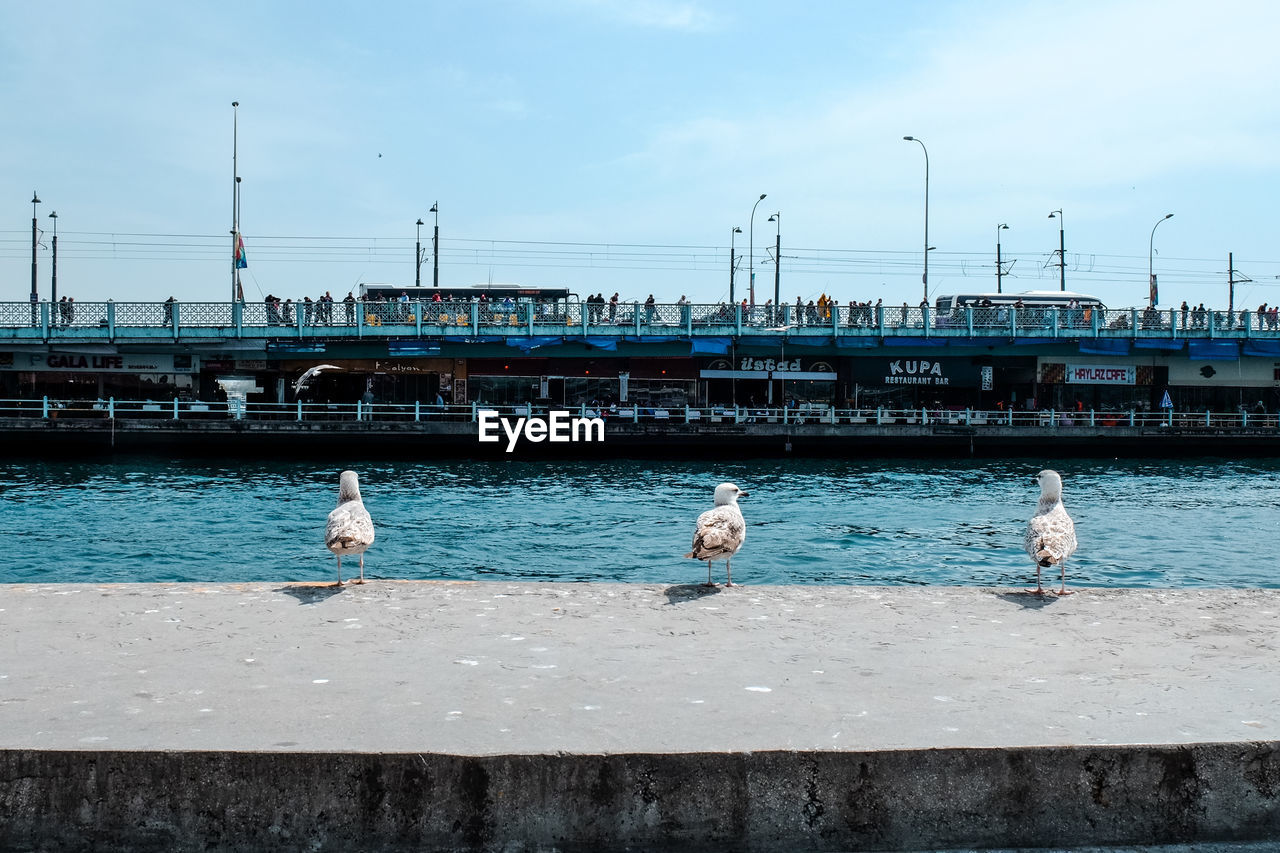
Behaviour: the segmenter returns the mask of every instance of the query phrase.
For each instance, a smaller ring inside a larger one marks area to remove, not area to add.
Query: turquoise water
[[[363,496],[377,527],[377,541],[365,559],[367,576],[388,578],[537,580],[684,583],[705,579],[705,565],[684,558],[697,514],[710,507],[714,484],[730,479],[752,494],[741,502],[748,524],[748,541],[734,562],[735,580],[758,584],[1019,585],[1035,572],[1022,549],[1022,533],[1039,493],[1030,480],[1044,461],[754,460],[736,463],[608,461],[595,463],[407,462],[235,463],[167,462],[148,457],[85,462],[3,464],[0,521],[10,543],[0,566],[0,582],[239,581],[325,580],[334,576],[334,560],[322,545],[325,517],[336,501],[338,472],[348,466],[360,473]],[[1280,528],[1280,461],[1071,460],[1056,466],[1065,478],[1065,502],[1076,521],[1081,549],[1069,565],[1069,582],[1108,587],[1278,587],[1280,579],[1273,557]]]

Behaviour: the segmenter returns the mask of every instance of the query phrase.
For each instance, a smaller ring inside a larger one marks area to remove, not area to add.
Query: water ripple
[[[0,518],[13,539],[27,546],[0,559],[0,582],[67,581],[218,581],[319,579],[331,576],[334,562],[322,544],[324,520],[335,499],[338,469],[358,469],[367,505],[378,526],[378,538],[365,563],[370,577],[587,581],[687,582],[701,578],[704,568],[684,558],[697,514],[709,507],[713,485],[731,479],[752,493],[742,504],[749,524],[747,544],[735,563],[735,578],[748,583],[1022,585],[1034,571],[1022,550],[1022,532],[1037,497],[1031,479],[1044,460],[761,460],[727,463],[609,461],[560,464],[531,462],[271,463],[217,464],[161,461],[148,457],[99,462],[7,462],[0,483]],[[1100,460],[1064,461],[1067,503],[1077,522],[1082,547],[1067,569],[1070,583],[1103,586],[1280,587],[1259,550],[1280,532],[1280,462],[1273,460]]]

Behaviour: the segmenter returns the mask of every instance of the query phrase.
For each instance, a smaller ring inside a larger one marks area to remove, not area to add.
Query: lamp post
[[[51,302],[57,302],[57,214],[54,210],[49,216],[53,221],[52,254],[51,281]]]
[[[1002,293],[1002,281],[1003,273],[1001,253],[1001,230],[1008,230],[1009,225],[1001,223],[997,227],[997,251],[996,264],[997,286],[997,293]]]
[[[30,298],[32,315],[32,326],[38,325],[37,315],[38,293],[37,270],[37,255],[38,229],[36,205],[41,203],[35,191],[33,191],[33,197],[31,202],[33,206],[32,227],[32,241],[31,288]]]
[[[1164,221],[1172,217],[1174,213],[1170,213],[1157,220],[1152,229],[1149,241],[1149,307],[1154,308],[1158,303],[1158,292],[1157,281],[1153,269],[1153,248],[1154,234],[1157,227]]]
[[[415,247],[415,289],[420,288],[420,269],[422,261],[422,254],[420,234],[421,228],[424,224],[422,219],[418,218],[416,222],[417,230],[417,237]]]
[[[231,302],[236,302],[240,293],[239,280],[239,225],[238,221],[239,207],[239,187],[240,179],[238,175],[238,101],[232,101],[233,111],[233,217],[231,233],[232,240],[231,295]]]
[[[1065,249],[1064,226],[1064,218],[1062,210],[1059,209],[1049,213],[1048,218],[1057,218],[1060,226],[1060,246],[1059,250],[1060,270],[1060,291],[1065,291]]]
[[[438,259],[438,237],[439,233],[438,220],[438,202],[434,202],[429,212],[433,213],[435,217],[432,246],[433,258],[433,287],[438,288],[439,284]]]
[[[769,221],[776,221],[777,225],[777,231],[775,249],[775,286],[773,303],[775,311],[778,310],[780,302],[780,224],[781,216],[780,211],[770,217]]]
[[[754,214],[759,203],[766,198],[766,194],[762,193],[753,206],[751,217],[749,224],[749,262],[748,266],[750,277],[749,282],[750,304],[754,306],[754,282],[753,253],[753,228]],[[730,300],[731,304],[736,304],[731,287]]]
[[[924,302],[928,302],[928,251],[930,250],[928,234],[929,186],[929,164],[927,148],[921,140],[912,136],[903,136],[904,141],[914,141],[921,145],[925,159],[925,188],[924,249],[924,263],[922,280]]]
[[[740,227],[735,226],[731,231],[731,248],[729,261],[730,271],[730,278],[729,282],[730,286],[730,302],[732,305],[734,290],[735,270],[736,266],[735,259],[735,235],[742,232]]]

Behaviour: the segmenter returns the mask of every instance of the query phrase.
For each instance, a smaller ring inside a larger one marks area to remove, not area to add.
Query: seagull
[[[342,585],[341,560],[343,555],[360,554],[360,580],[355,583],[364,583],[363,570],[363,553],[374,543],[375,533],[371,518],[361,500],[357,474],[353,471],[343,471],[340,476],[340,487],[338,505],[328,516],[325,539],[326,547],[337,555],[338,569],[338,585]]]
[[[725,586],[732,587],[731,560],[743,544],[745,537],[745,522],[736,500],[749,495],[733,483],[721,483],[714,491],[714,508],[703,513],[697,519],[693,540],[692,550],[684,557],[707,561],[709,577],[705,586],[714,587],[711,575],[712,560],[725,560],[728,580]]]
[[[1065,561],[1076,551],[1077,543],[1073,521],[1067,513],[1062,502],[1062,481],[1059,474],[1052,470],[1043,470],[1032,480],[1041,486],[1041,494],[1035,515],[1030,519],[1026,530],[1024,544],[1027,553],[1037,565],[1037,589],[1028,591],[1043,595],[1041,584],[1041,569],[1057,564],[1060,568],[1062,585],[1058,595],[1072,594],[1065,590]]]
[[[317,375],[324,370],[344,370],[341,367],[329,364],[322,364],[310,368],[304,372],[294,384],[295,397],[302,391],[306,389],[307,384]]]

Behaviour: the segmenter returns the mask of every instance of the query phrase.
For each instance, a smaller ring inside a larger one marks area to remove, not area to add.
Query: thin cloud
[[[720,18],[694,3],[662,0],[569,0],[559,5],[563,9],[579,10],[593,14],[599,18],[631,26],[682,32],[705,32],[719,29],[722,23]]]

